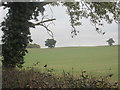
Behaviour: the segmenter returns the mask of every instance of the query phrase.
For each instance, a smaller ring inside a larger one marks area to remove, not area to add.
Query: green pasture
[[[56,48],[50,49],[46,48],[42,49],[34,48],[28,49],[29,53],[25,56],[25,62],[24,67],[28,67],[33,66],[34,63],[39,62],[39,63],[36,67],[39,69],[47,69],[43,67],[46,63],[49,69],[53,68],[56,73],[59,73],[63,71],[64,69],[67,72],[72,72],[72,70],[74,74],[78,74],[83,70],[87,71],[89,74],[98,75],[107,75],[108,73],[112,73],[114,74],[112,79],[115,80],[119,79],[118,78],[118,46],[110,46],[112,47],[106,46],[99,46],[95,47],[70,47]]]

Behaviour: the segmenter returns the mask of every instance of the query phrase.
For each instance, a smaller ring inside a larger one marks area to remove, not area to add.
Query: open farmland
[[[66,47],[58,48],[48,49],[46,48],[42,49],[34,48],[28,49],[29,53],[25,56],[25,62],[24,67],[28,67],[33,66],[34,63],[39,62],[39,63],[36,67],[39,69],[45,69],[44,66],[46,63],[48,67],[46,67],[50,69],[53,68],[57,74],[63,71],[63,69],[68,72],[72,72],[72,68],[74,74],[78,74],[83,70],[87,71],[89,74],[100,75],[105,75],[109,73],[113,73],[114,74],[112,79],[115,80],[119,79],[118,78],[118,46],[111,46],[113,47],[105,46],[99,46],[95,47]]]

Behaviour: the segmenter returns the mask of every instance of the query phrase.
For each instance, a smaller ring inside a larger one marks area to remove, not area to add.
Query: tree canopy
[[[53,33],[48,27],[48,25],[46,25],[46,22],[49,22],[55,20],[55,18],[53,18],[45,19],[44,16],[45,6],[48,5],[54,6],[60,4],[66,7],[67,7],[67,12],[70,18],[72,29],[71,33],[73,37],[78,34],[78,32],[75,27],[81,25],[81,21],[80,23],[81,18],[86,18],[90,19],[91,23],[95,26],[97,32],[105,33],[98,29],[100,28],[98,27],[103,25],[102,21],[104,20],[108,23],[112,23],[113,20],[118,23],[119,21],[119,16],[120,14],[119,9],[120,11],[119,5],[120,3],[118,2],[87,2],[83,1],[79,2],[62,2],[58,1],[60,2],[2,2],[2,4],[1,4],[4,8],[5,10],[7,7],[8,12],[5,17],[3,22],[1,24],[2,30],[4,34],[2,37],[3,46],[2,50],[3,60],[2,60],[4,68],[5,67],[17,67],[15,66],[21,67],[24,62],[24,57],[28,51],[27,50],[26,48],[28,43],[31,42],[32,42],[30,30],[28,29],[33,28],[38,25],[41,26],[42,26],[48,31],[49,35],[53,38]],[[38,19],[38,15],[39,17],[41,14],[41,20]],[[36,22],[31,22],[30,20],[34,20]]]
[[[105,42],[108,42],[109,46],[110,46],[114,45],[112,44],[116,42],[112,39],[114,38],[110,38]]]
[[[56,43],[56,40],[52,39],[47,39],[45,42],[45,46],[48,46],[48,48],[54,48]]]

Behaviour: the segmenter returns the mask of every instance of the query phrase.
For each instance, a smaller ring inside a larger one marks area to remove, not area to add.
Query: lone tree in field
[[[54,48],[56,43],[56,40],[52,39],[47,39],[45,42],[45,46],[48,46],[48,48]]]
[[[112,44],[116,42],[112,39],[114,38],[108,38],[110,39],[105,42],[108,42],[109,46],[110,46],[114,45]]]
[[[80,19],[85,18],[89,18],[93,25],[94,25],[97,32],[101,32],[98,26],[103,26],[102,21],[106,21],[108,23],[112,23],[113,20],[118,23],[119,21],[119,17],[120,13],[119,10],[120,10],[119,6],[119,2],[85,2],[85,0],[80,2],[75,2],[72,0],[73,2],[59,2],[61,1],[55,2],[37,2],[33,1],[35,2],[5,2],[0,3],[1,6],[8,11],[4,20],[1,24],[2,30],[4,34],[2,37],[2,43],[3,41],[2,50],[2,54],[3,58],[2,62],[3,67],[10,67],[15,68],[16,66],[18,67],[22,67],[22,65],[24,62],[24,57],[28,51],[27,50],[26,48],[29,42],[32,42],[30,30],[30,28],[35,28],[35,26],[41,26],[45,28],[50,36],[53,37],[53,32],[47,27],[51,24],[47,25],[47,23],[52,21],[56,19],[55,18],[51,18],[47,19],[46,18],[44,14],[46,4],[47,5],[55,6],[61,5],[66,7],[67,14],[69,15],[72,29],[71,33],[72,37],[78,34],[78,32],[75,27],[81,25]],[[38,16],[41,16],[41,20],[40,17],[38,20]],[[34,22],[30,21],[33,20],[34,20]],[[9,0],[11,1],[13,0]]]

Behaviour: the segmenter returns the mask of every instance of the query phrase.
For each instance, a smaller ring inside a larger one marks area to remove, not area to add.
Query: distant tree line
[[[29,44],[28,43],[27,48],[40,48],[40,45],[33,43],[35,44]]]

